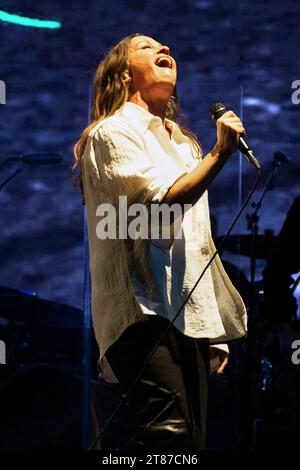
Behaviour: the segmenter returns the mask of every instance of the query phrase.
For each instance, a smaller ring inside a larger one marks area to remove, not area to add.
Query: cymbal
[[[244,256],[251,257],[252,247],[252,236],[248,234],[237,234],[235,235],[230,235],[225,242],[223,246],[222,251],[227,251]],[[254,253],[256,258],[263,259],[267,259],[271,253],[277,241],[277,237],[272,235],[273,234],[268,232],[265,234],[260,234],[256,235],[255,242]],[[223,238],[222,235],[214,238],[215,244],[217,248]]]

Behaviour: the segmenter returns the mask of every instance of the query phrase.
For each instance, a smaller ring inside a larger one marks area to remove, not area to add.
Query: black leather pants
[[[209,365],[209,339],[194,339],[184,335],[172,326],[143,373],[142,377],[130,395],[129,400],[136,414],[136,431],[126,449],[133,450],[148,450],[204,449],[206,437],[206,418]],[[126,329],[117,342],[107,350],[106,356],[115,374],[120,382],[128,388],[137,376],[145,360],[169,322],[164,318],[149,315],[147,321],[138,322]]]

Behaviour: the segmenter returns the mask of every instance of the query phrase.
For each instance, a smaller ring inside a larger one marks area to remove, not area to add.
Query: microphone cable
[[[193,293],[209,267],[219,252],[242,213],[244,211],[256,188],[261,176],[261,169],[257,167],[256,178],[254,184],[247,197],[238,212],[226,233],[220,242],[214,254],[207,263],[191,290],[173,318],[163,332],[161,336],[150,353],[148,355],[140,371],[131,385],[112,413],[101,432],[94,440],[87,450],[93,450],[94,447],[103,436],[119,411],[128,398],[130,394],[137,384],[150,361],[169,330],[173,325],[175,321]]]

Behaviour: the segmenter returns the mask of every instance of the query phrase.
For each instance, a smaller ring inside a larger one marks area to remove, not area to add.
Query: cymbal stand
[[[252,203],[253,211],[252,213],[246,215],[247,223],[247,227],[251,234],[251,240],[250,263],[250,275],[251,297],[251,303],[250,308],[253,312],[254,307],[255,295],[254,288],[256,268],[256,243],[257,235],[259,231],[259,211],[262,207],[262,203],[267,191],[270,191],[274,189],[274,179],[278,171],[284,160],[280,158],[281,152],[275,152],[274,157],[272,163],[272,170],[270,175],[266,182],[259,199],[257,203],[255,202]]]
[[[257,434],[257,425],[262,419],[259,403],[262,397],[251,389],[252,380],[256,380],[257,368],[263,373],[265,364],[260,357],[257,347],[257,337],[259,337],[261,328],[261,322],[257,320],[257,305],[255,291],[256,257],[256,250],[257,236],[259,232],[259,213],[265,196],[267,192],[273,190],[274,186],[274,179],[282,162],[277,157],[275,152],[272,164],[272,170],[265,184],[258,201],[252,203],[253,212],[246,215],[247,223],[247,229],[250,230],[251,241],[250,254],[250,287],[251,291],[249,308],[250,314],[248,318],[248,334],[245,352],[245,368],[247,371],[247,375],[245,378],[245,393],[248,393],[247,390],[252,390],[248,396],[251,412],[248,417],[250,426],[248,432],[252,433],[252,443],[250,448],[254,448]],[[259,365],[257,365],[256,361],[259,361]]]

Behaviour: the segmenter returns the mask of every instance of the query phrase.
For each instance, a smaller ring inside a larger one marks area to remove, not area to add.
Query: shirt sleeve
[[[219,343],[221,344],[211,344],[210,347],[212,347],[216,349],[218,349],[227,353],[228,355],[229,353],[229,349],[228,344],[224,343]]]
[[[221,364],[220,359],[221,358],[217,357],[213,359],[210,359],[210,370],[211,372],[216,371]],[[219,343],[221,344],[211,345],[210,348],[214,348],[224,352],[228,354],[226,355],[229,355],[229,349],[228,345],[224,343]]]
[[[182,176],[187,173],[182,171],[174,165],[170,166],[168,174],[162,172],[158,165],[153,162],[145,150],[143,140],[136,132],[124,128],[116,123],[106,123],[98,129],[94,135],[93,143],[95,158],[95,162],[97,166],[99,178],[102,184],[111,195],[119,196],[123,195],[127,196],[130,203],[162,202],[170,187]]]

